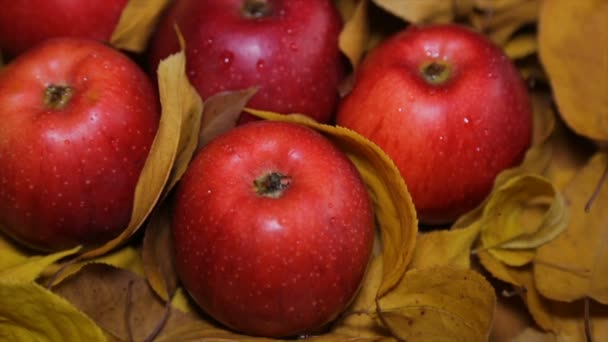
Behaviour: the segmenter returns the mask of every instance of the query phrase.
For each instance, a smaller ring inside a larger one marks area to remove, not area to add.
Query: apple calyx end
[[[287,188],[289,188],[292,180],[291,177],[284,175],[278,172],[269,172],[254,180],[253,183],[255,192],[259,195],[264,197],[273,198],[280,198]]]
[[[56,110],[64,108],[70,101],[73,95],[73,89],[66,85],[59,85],[51,84],[46,87],[44,91],[44,104],[46,108],[52,109]]]
[[[425,81],[429,84],[434,85],[441,85],[446,83],[450,79],[452,72],[450,65],[447,63],[440,61],[433,60],[425,63],[420,67],[420,71],[421,75]]]
[[[243,5],[241,9],[241,13],[244,18],[253,19],[268,17],[272,12],[272,7],[268,0],[244,0]]]

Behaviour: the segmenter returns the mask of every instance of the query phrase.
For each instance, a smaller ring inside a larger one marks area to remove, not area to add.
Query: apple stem
[[[429,84],[438,85],[443,84],[449,79],[451,74],[451,70],[449,65],[445,63],[437,61],[431,61],[423,64],[420,70],[423,77]]]
[[[271,4],[266,0],[245,0],[241,11],[243,16],[246,18],[261,18],[266,17],[270,15],[272,10]]]
[[[65,107],[69,102],[73,95],[73,89],[68,86],[50,84],[52,85],[47,86],[44,93],[44,103],[47,108],[54,109],[61,109]]]
[[[282,174],[277,172],[270,172],[254,180],[253,183],[255,190],[256,194],[266,197],[273,198],[277,198],[281,197],[284,192],[291,184],[291,177]]]

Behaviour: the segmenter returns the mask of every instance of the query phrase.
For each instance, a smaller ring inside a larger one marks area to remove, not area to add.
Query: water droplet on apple
[[[230,67],[233,61],[234,56],[233,53],[232,53],[228,51],[225,51],[220,54],[220,59],[222,64],[226,67]]]
[[[256,64],[257,69],[260,70],[264,69],[265,67],[265,61],[263,59],[259,59]]]
[[[496,74],[495,74],[491,72],[490,71],[487,75],[488,78],[496,78]]]
[[[212,45],[214,41],[213,38],[209,38],[204,42],[204,46],[207,47],[211,46]]]
[[[289,46],[290,50],[294,51],[295,52],[299,51],[298,50],[298,46],[294,43],[291,43]]]
[[[401,107],[400,107],[396,110],[401,113],[401,111],[402,113],[404,109]]]
[[[439,138],[440,141],[443,141],[447,138],[443,135],[440,135]]]
[[[65,139],[67,140],[64,140],[64,144],[66,145],[70,145],[71,143],[71,141],[69,139]]]
[[[467,125],[471,123],[471,120],[467,117],[466,116],[463,120],[466,126]]]
[[[481,152],[481,147],[477,146],[476,148],[475,146],[475,151],[477,152]]]
[[[295,31],[291,28],[288,28],[286,32],[287,32],[288,35],[292,35],[294,32]]]

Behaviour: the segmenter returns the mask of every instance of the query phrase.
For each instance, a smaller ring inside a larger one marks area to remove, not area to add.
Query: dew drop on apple
[[[220,54],[220,59],[222,64],[226,67],[230,67],[232,64],[234,57],[233,53],[232,53],[228,51],[225,51]]]
[[[263,59],[259,59],[256,64],[257,69],[260,70],[264,69],[265,67],[265,61]]]
[[[471,120],[467,117],[466,116],[463,120],[466,126],[467,125],[471,123]]]
[[[291,43],[289,46],[290,50],[296,52],[298,51],[298,47],[295,43]]]

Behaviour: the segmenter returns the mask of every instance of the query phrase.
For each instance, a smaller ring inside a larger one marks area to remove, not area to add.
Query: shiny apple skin
[[[6,55],[15,56],[47,39],[61,37],[75,37],[92,39],[100,41],[109,41],[112,34],[118,23],[123,10],[128,0],[28,0],[24,1],[0,0],[0,50]]]
[[[203,310],[223,324],[245,334],[272,337],[292,336],[312,332],[336,318],[346,307],[358,291],[371,254],[374,236],[374,218],[369,196],[357,171],[345,155],[319,134],[307,128],[285,123],[260,121],[243,125],[218,138],[202,149],[190,165],[177,190],[173,213],[173,231],[177,269],[184,286]],[[256,193],[253,181],[270,172],[278,172],[291,178],[291,183],[278,199],[266,197]]]
[[[501,50],[482,35],[462,26],[448,25],[413,26],[394,35],[373,50],[357,73],[354,88],[340,105],[336,120],[337,124],[353,129],[378,144],[395,162],[407,184],[421,221],[426,224],[447,224],[479,204],[488,195],[498,172],[519,164],[531,142],[532,122],[531,105],[527,88],[514,65]],[[432,84],[426,81],[420,71],[423,65],[435,61],[443,63],[451,68],[451,75],[443,84]]]
[[[135,186],[147,157],[159,123],[160,109],[156,91],[146,73],[122,53],[96,41],[73,38],[51,39],[21,55],[0,72],[0,193],[0,225],[7,234],[30,247],[46,251],[59,250],[79,245],[92,246],[101,244],[118,235],[128,224],[132,210]],[[53,109],[45,105],[45,90],[50,84],[71,86],[74,94],[63,108]]]
[[[298,113],[305,114],[321,122],[332,121],[338,100],[338,85],[344,73],[344,60],[338,48],[338,37],[342,27],[341,17],[330,0],[272,0],[266,1],[272,9],[271,15],[260,18],[246,18],[240,12],[246,0],[219,0],[213,1],[177,0],[161,23],[151,45],[150,58],[154,71],[159,60],[179,50],[174,24],[178,26],[185,40],[186,48],[188,77],[203,99],[225,90],[240,90],[255,86],[260,88],[247,105],[252,108],[268,110],[280,113]],[[252,116],[242,115],[241,123],[251,121]]]

